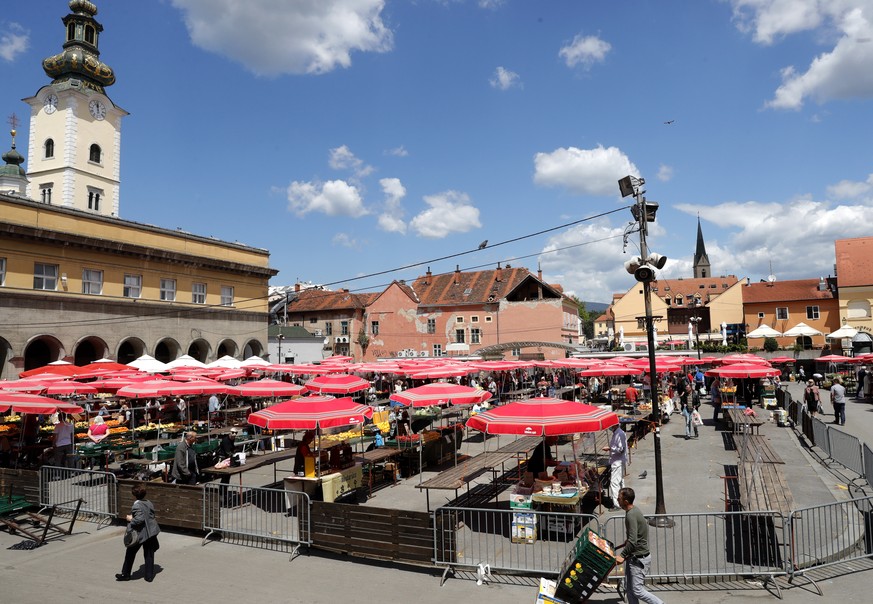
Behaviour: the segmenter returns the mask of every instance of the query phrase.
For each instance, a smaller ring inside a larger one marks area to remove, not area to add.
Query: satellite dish
[[[769,276],[768,274],[767,280],[769,283],[773,283],[776,282],[776,277],[774,274],[770,274]]]

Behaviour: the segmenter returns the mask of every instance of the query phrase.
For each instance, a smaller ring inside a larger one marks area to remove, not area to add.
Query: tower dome
[[[72,80],[81,81],[85,86],[104,94],[104,87],[112,85],[115,81],[113,69],[99,60],[98,38],[104,27],[94,18],[98,11],[95,4],[87,0],[71,0],[69,7],[72,12],[62,19],[66,29],[66,37],[62,52],[43,60],[43,68],[46,74],[53,79],[52,84],[60,87],[64,84],[73,85]]]

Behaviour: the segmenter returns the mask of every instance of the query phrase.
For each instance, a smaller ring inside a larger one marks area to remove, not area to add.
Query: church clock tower
[[[25,100],[31,107],[29,142],[28,196],[36,201],[111,216],[119,216],[121,119],[129,113],[114,104],[104,90],[115,82],[113,70],[99,60],[99,37],[104,28],[96,21],[97,7],[89,0],[70,0],[69,5],[71,13],[62,19],[65,29],[65,39],[62,52],[43,60],[43,70],[53,81]]]

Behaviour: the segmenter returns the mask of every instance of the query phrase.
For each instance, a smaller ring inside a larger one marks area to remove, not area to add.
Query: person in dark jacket
[[[198,479],[199,469],[197,465],[196,454],[193,446],[197,436],[195,432],[187,432],[177,447],[175,453],[174,462],[171,474],[174,483],[192,484],[196,484]]]
[[[144,577],[147,582],[151,582],[154,577],[154,555],[159,547],[157,536],[160,532],[160,528],[156,520],[154,506],[146,497],[145,487],[141,484],[137,484],[132,487],[132,493],[135,498],[130,514],[126,516],[129,525],[137,534],[137,539],[135,544],[127,548],[121,572],[115,575],[117,581],[130,581],[132,568],[137,553],[142,546],[144,553],[145,568]]]

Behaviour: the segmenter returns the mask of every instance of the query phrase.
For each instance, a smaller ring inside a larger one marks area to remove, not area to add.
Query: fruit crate
[[[586,528],[574,546],[573,555],[576,561],[579,562],[586,571],[589,569],[595,573],[599,574],[606,575],[615,563],[615,556],[592,543],[590,539],[592,535],[598,538],[601,538],[589,528]],[[610,548],[613,548],[613,544],[607,541]]]

